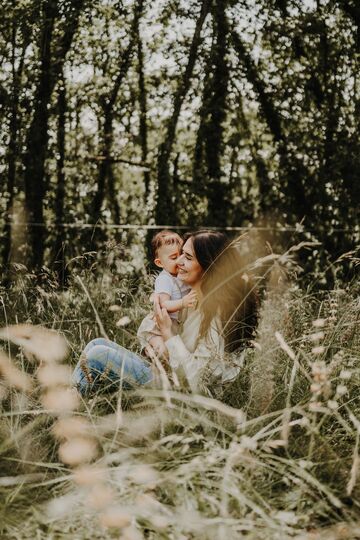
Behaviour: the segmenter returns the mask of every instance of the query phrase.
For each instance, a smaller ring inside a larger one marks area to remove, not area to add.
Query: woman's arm
[[[199,381],[203,372],[209,365],[210,361],[223,352],[224,342],[215,325],[212,325],[209,332],[208,339],[200,339],[194,351],[189,351],[182,340],[181,336],[172,334],[171,327],[171,320],[166,310],[160,306],[159,301],[155,305],[155,312],[158,326],[161,332],[169,353],[169,362],[172,369],[183,374],[192,390],[196,391],[199,385]]]

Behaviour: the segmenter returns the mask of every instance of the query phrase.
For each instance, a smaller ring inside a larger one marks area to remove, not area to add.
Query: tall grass
[[[182,388],[136,389],[131,392],[100,393],[82,401],[69,386],[69,373],[85,343],[99,334],[99,321],[109,338],[136,350],[135,330],[145,312],[151,281],[142,275],[140,288],[131,277],[111,275],[105,265],[101,274],[85,271],[73,278],[67,291],[59,291],[48,274],[42,284],[19,266],[16,281],[10,289],[2,291],[3,327],[3,351],[0,357],[1,384],[0,443],[0,537],[6,539],[98,538],[151,539],[270,539],[357,538],[359,524],[360,344],[358,283],[313,295],[289,283],[277,281],[266,290],[261,306],[259,326],[252,348],[247,350],[240,376],[225,387],[220,401],[210,395],[194,395]]]

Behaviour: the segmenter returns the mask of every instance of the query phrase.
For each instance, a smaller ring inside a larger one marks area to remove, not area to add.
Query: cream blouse
[[[206,386],[218,386],[235,378],[239,372],[243,363],[243,355],[231,355],[225,354],[225,344],[220,328],[220,322],[215,318],[212,322],[206,336],[200,339],[199,334],[201,319],[201,314],[199,310],[193,308],[189,308],[179,335],[173,336],[165,342],[167,348],[169,353],[169,362],[171,367],[181,379],[185,379],[192,391],[196,391]]]

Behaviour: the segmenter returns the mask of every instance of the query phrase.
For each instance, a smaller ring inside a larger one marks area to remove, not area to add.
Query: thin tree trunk
[[[4,226],[2,252],[2,259],[5,265],[11,261],[11,215],[15,192],[16,170],[16,166],[18,151],[18,135],[19,113],[19,98],[20,84],[24,63],[25,52],[28,45],[26,41],[23,46],[18,68],[16,71],[15,66],[16,35],[16,27],[14,23],[12,30],[12,85],[11,108],[11,112],[9,130],[9,144],[7,154],[7,163],[8,167],[7,182],[7,190],[8,196],[4,216]]]
[[[304,180],[310,176],[303,163],[294,155],[290,155],[285,133],[283,129],[281,118],[273,103],[272,98],[266,90],[265,84],[258,73],[258,69],[236,31],[232,30],[232,41],[240,61],[243,65],[247,79],[252,85],[256,93],[265,119],[274,139],[278,144],[278,151],[280,159],[280,168],[286,180],[283,185],[287,208],[291,208],[293,217],[299,219],[308,213],[309,207],[309,201],[305,193]]]
[[[226,13],[228,2],[224,0],[216,0],[213,4],[212,14],[213,12],[214,34],[215,38],[212,59],[213,72],[208,112],[209,117],[206,124],[205,141],[207,168],[209,179],[207,190],[208,205],[207,216],[207,223],[216,226],[226,226],[230,203],[227,197],[228,187],[222,181],[223,173],[221,163],[224,148],[223,139],[224,123],[227,112],[227,95],[229,75],[229,70],[227,61],[229,25]]]
[[[66,113],[67,107],[66,90],[64,78],[62,77],[60,82],[57,107],[58,106],[57,148],[58,157],[57,162],[57,180],[55,204],[55,212],[56,234],[53,257],[55,268],[58,276],[58,280],[61,285],[65,285],[66,277],[65,242],[64,234],[64,230],[61,226],[64,220],[65,208],[66,179],[65,176],[65,147],[66,125]]]
[[[26,138],[26,149],[24,162],[25,168],[24,179],[26,204],[30,223],[28,228],[30,249],[29,260],[30,267],[38,269],[42,267],[45,243],[44,200],[46,193],[45,164],[48,142],[49,105],[54,87],[62,70],[67,53],[70,48],[74,34],[77,28],[79,16],[82,10],[85,0],[73,0],[62,34],[57,41],[53,35],[55,21],[59,16],[57,0],[48,0],[44,3],[43,14],[43,23],[39,47],[40,53],[40,73],[34,100],[34,114]],[[57,57],[52,57],[52,50]]]
[[[209,13],[211,4],[211,0],[203,0],[199,17],[198,17],[190,48],[187,65],[179,84],[173,100],[173,112],[171,117],[168,122],[164,139],[159,148],[158,158],[157,193],[157,200],[155,212],[155,221],[160,225],[165,225],[169,220],[173,221],[171,193],[172,192],[171,179],[169,168],[169,161],[175,138],[177,124],[183,102],[189,90],[193,71],[197,57],[197,52],[202,39],[201,32],[206,18]]]
[[[39,81],[34,101],[34,115],[27,136],[25,160],[25,173],[24,177],[27,212],[29,221],[30,261],[30,268],[38,268],[42,265],[44,246],[44,222],[43,209],[44,187],[44,171],[48,137],[47,132],[48,118],[49,114],[48,109],[51,93],[51,44],[54,25],[57,14],[57,8],[55,0],[49,0],[44,6],[42,33],[39,46],[41,58]]]
[[[259,186],[260,200],[260,206],[263,213],[265,213],[273,207],[273,202],[271,194],[271,184],[266,163],[260,154],[258,143],[255,139],[252,143],[252,136],[249,124],[244,112],[241,96],[239,96],[238,120],[242,127],[243,132],[245,136],[249,141],[249,147],[250,151],[256,171],[257,182]],[[245,218],[249,219],[248,214]]]
[[[141,144],[141,159],[143,163],[147,163],[148,149],[148,139],[147,116],[147,94],[144,73],[144,58],[143,47],[138,24],[137,31],[137,43],[138,65],[139,95],[140,117],[140,121],[139,132]],[[150,185],[150,170],[144,170],[143,175],[145,191],[145,203],[146,203],[149,195]]]
[[[133,52],[136,41],[137,29],[142,12],[143,6],[143,0],[139,0],[135,5],[134,16],[130,32],[129,43],[123,54],[119,69],[112,90],[105,100],[103,108],[104,122],[102,148],[101,152],[103,158],[99,165],[98,173],[97,188],[91,207],[91,216],[96,222],[99,218],[106,193],[108,191],[110,202],[110,207],[113,212],[113,218],[116,223],[120,223],[120,211],[117,200],[115,196],[114,175],[113,176],[111,153],[113,142],[113,126],[114,108],[120,88],[128,72],[131,62]]]

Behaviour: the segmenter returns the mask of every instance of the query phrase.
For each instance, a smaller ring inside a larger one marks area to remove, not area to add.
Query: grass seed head
[[[8,386],[13,386],[18,389],[25,392],[31,390],[32,386],[32,380],[30,376],[23,372],[18,369],[4,353],[0,350],[0,374],[4,379]]]
[[[88,504],[93,508],[97,510],[103,509],[113,502],[114,498],[114,493],[112,489],[108,486],[104,484],[95,484],[92,488],[88,495],[87,500]]]
[[[54,424],[53,428],[53,432],[55,436],[59,439],[70,439],[77,436],[87,436],[91,434],[91,426],[89,422],[85,419],[80,417],[70,416],[72,417],[65,417],[60,419]]]
[[[123,327],[128,325],[131,321],[131,319],[127,316],[123,316],[115,323],[117,327]]]
[[[311,351],[313,355],[320,355],[324,353],[325,351],[325,347],[321,345],[319,346],[313,347]]]
[[[106,473],[106,469],[91,465],[82,465],[75,469],[73,477],[75,482],[79,485],[83,486],[87,486],[97,484],[103,479],[105,478]]]
[[[147,465],[140,465],[133,468],[128,474],[132,481],[137,484],[156,484],[158,477],[158,473],[151,466]]]
[[[324,332],[322,331],[317,332],[313,333],[308,336],[309,340],[314,342],[322,340],[324,337]]]
[[[320,328],[324,327],[326,323],[326,319],[324,318],[321,318],[314,320],[313,323],[312,323],[315,328]]]
[[[127,511],[120,507],[113,506],[113,507],[108,508],[100,514],[100,521],[103,526],[107,528],[123,528],[127,527],[131,524],[132,518],[131,514]],[[120,538],[126,538],[123,534]],[[142,536],[139,537],[142,538]]]
[[[40,361],[49,362],[57,362],[62,360],[67,356],[68,348],[65,340],[61,335],[54,331],[43,327],[26,324],[8,326],[0,330],[0,339],[9,340],[19,346],[24,348],[24,350],[38,358]]]
[[[61,444],[59,450],[59,456],[61,460],[64,463],[71,466],[76,466],[88,462],[96,458],[98,452],[98,448],[96,442],[92,439],[81,437],[77,437],[72,439]]]
[[[75,410],[79,404],[79,399],[78,395],[74,389],[68,389],[61,388],[59,389],[52,389],[47,391],[42,397],[42,403],[45,408],[56,412],[60,414]]]
[[[69,367],[64,365],[53,365],[45,364],[38,369],[37,374],[38,379],[41,384],[48,387],[52,386],[65,385],[69,385],[70,380],[71,376],[71,371]]]
[[[130,526],[124,529],[123,529],[122,533],[120,537],[121,540],[142,540],[145,538],[144,537],[140,531],[134,526]]]

